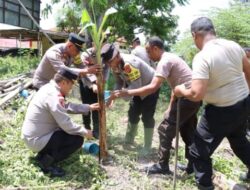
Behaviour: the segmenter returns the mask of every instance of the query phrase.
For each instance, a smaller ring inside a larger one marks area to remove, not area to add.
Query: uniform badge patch
[[[134,81],[141,77],[141,75],[140,70],[134,67],[129,64],[125,64],[124,69],[124,73],[129,77],[127,78],[131,81]]]

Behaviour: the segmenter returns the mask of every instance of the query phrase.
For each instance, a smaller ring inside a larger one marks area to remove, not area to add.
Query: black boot
[[[162,174],[166,175],[170,175],[174,174],[170,171],[168,165],[167,167],[163,167],[158,163],[154,164],[152,166],[148,167],[145,168],[145,172],[149,175],[154,174]]]
[[[247,172],[244,174],[240,176],[240,180],[244,182],[250,182],[250,168],[249,166],[248,172]]]
[[[65,175],[65,174],[64,170],[56,166],[53,166],[54,162],[54,158],[47,154],[46,154],[39,160],[38,161],[38,165],[44,173],[50,173],[51,177],[61,177]]]
[[[193,173],[194,172],[193,167],[193,166],[192,162],[188,162],[188,163],[189,164],[185,165],[178,163],[177,165],[178,169],[179,169],[186,172],[188,175]]]
[[[201,190],[214,190],[214,186],[213,185],[209,186],[205,186],[198,184],[197,185],[198,189]]]

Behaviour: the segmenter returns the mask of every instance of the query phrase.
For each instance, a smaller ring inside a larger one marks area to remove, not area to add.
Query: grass
[[[4,57],[0,58],[0,79],[7,79],[8,77],[12,77],[23,73],[30,72],[30,70],[35,69],[39,62],[39,59],[41,58],[31,56],[27,54],[27,55],[20,57]]]
[[[22,99],[18,99],[9,108],[1,113],[0,124],[0,140],[5,141],[0,146],[0,188],[5,189],[11,188],[36,189],[76,189],[80,188],[89,189],[109,189],[113,190],[122,189],[141,189],[145,190],[158,189],[172,189],[172,179],[166,176],[157,175],[148,177],[145,173],[141,171],[142,167],[151,164],[157,160],[157,156],[158,140],[157,131],[156,129],[153,143],[154,155],[147,157],[142,156],[137,152],[142,148],[143,140],[143,127],[141,121],[139,124],[139,129],[134,150],[125,150],[122,145],[126,129],[127,121],[127,117],[128,103],[122,100],[118,100],[112,109],[107,110],[108,147],[110,152],[114,157],[114,165],[103,167],[99,166],[97,157],[91,156],[84,153],[80,150],[64,161],[59,164],[66,170],[67,175],[62,178],[51,178],[40,171],[33,158],[36,155],[26,148],[20,137],[20,133],[25,110],[27,103]],[[221,149],[213,156],[214,162],[214,168],[232,179],[237,180],[240,170],[243,166],[236,157],[226,153],[225,149]],[[177,189],[195,189],[194,175],[177,180]],[[157,110],[155,115],[156,123],[160,122],[167,107],[165,97],[161,96],[157,106]],[[179,161],[186,162],[184,158],[184,153],[183,142],[180,141]],[[73,120],[81,124],[81,116],[77,115],[73,115]],[[172,170],[174,161],[174,152],[172,151],[172,155],[170,163]],[[14,109],[18,104],[19,110]]]
[[[116,101],[113,108],[107,110],[107,123],[108,145],[109,152],[114,156],[114,165],[102,167],[98,165],[98,158],[87,154],[80,150],[64,161],[59,164],[66,170],[67,175],[62,178],[52,178],[42,173],[36,165],[34,158],[35,154],[27,149],[20,137],[22,124],[27,106],[27,102],[22,98],[18,98],[5,110],[0,110],[0,141],[4,142],[0,146],[0,189],[61,189],[79,189],[102,190],[121,190],[126,189],[151,190],[172,189],[172,179],[167,176],[158,175],[154,176],[148,176],[140,170],[145,166],[157,161],[157,151],[159,143],[156,126],[153,144],[153,155],[145,157],[139,154],[139,150],[143,147],[143,126],[140,121],[138,133],[135,140],[136,144],[131,150],[124,149],[122,145],[127,126],[127,120],[128,102],[121,100]],[[240,174],[245,168],[238,158],[231,154],[230,149],[221,145],[213,156],[213,161],[214,169],[223,173],[227,177],[237,181]],[[38,58],[33,58],[27,56],[18,59],[9,57],[5,58],[0,58],[0,73],[1,79],[5,78],[29,71],[35,67],[39,61]],[[169,92],[168,86],[164,85],[163,90],[159,99],[155,116],[156,124],[159,124],[167,107]],[[194,176],[193,175],[177,180],[177,189],[185,190],[196,189]],[[183,142],[180,140],[180,145],[178,161],[185,163]],[[80,115],[72,115],[73,120],[78,123],[82,123],[82,119]],[[173,170],[174,160],[174,152],[172,149],[171,154],[170,166]],[[110,79],[108,87],[112,86],[112,78]],[[79,99],[71,98],[74,101],[79,102]],[[76,92],[74,96],[79,96]]]

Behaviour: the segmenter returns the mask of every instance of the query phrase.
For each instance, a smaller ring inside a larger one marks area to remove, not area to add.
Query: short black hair
[[[140,45],[141,43],[139,37],[135,37],[132,41],[132,42],[137,44]]]
[[[66,81],[70,81],[70,80],[64,77],[59,73],[57,73],[55,74],[53,79],[54,79],[56,83],[59,83],[64,80]]]
[[[208,33],[215,35],[216,35],[216,34],[214,26],[212,22],[209,18],[205,17],[200,17],[196,19],[192,22],[191,27],[191,32],[194,33],[199,33],[204,35]]]
[[[250,52],[250,47],[245,47],[242,49],[246,52]]]
[[[151,46],[155,46],[159,48],[160,49],[164,49],[164,44],[163,40],[162,40],[157,36],[152,36],[154,37],[150,37],[148,40],[148,44]]]
[[[74,81],[78,79],[78,75],[66,67],[63,66],[61,67],[60,68],[54,76],[54,79],[57,83],[62,81],[63,80]]]

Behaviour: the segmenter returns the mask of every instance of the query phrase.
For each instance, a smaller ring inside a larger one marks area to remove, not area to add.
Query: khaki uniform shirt
[[[178,56],[172,53],[166,52],[164,52],[161,57],[156,69],[156,77],[163,77],[168,83],[172,90],[173,88],[174,90],[175,86],[176,86],[184,83],[186,87],[189,87],[191,83],[192,77],[192,71],[186,62]]]
[[[82,66],[83,68],[87,66],[85,63],[85,62],[89,62],[92,61],[93,63],[91,64],[96,64],[96,57],[93,57],[93,54],[95,54],[94,49],[95,48],[90,48],[85,51],[87,52],[83,52],[81,55]],[[83,85],[89,87],[90,89],[95,82],[96,84],[97,79],[96,75],[92,74],[87,74],[86,76],[81,78]],[[103,71],[104,80],[107,81],[109,76],[109,68],[107,64],[104,64]]]
[[[156,64],[151,60],[150,59],[148,56],[147,51],[146,53],[146,48],[141,46],[137,46],[131,51],[131,55],[132,54],[140,58],[141,59],[153,68],[155,69],[156,68]]]
[[[244,50],[240,46],[240,45],[232,41],[223,39],[215,39],[206,43],[202,50],[194,57],[193,62],[193,79],[208,79],[208,84],[204,100],[206,103],[221,107],[230,106],[247,97],[249,93],[248,87],[243,70],[243,65],[242,61],[245,54]]]
[[[119,68],[117,71],[113,71],[114,74],[116,79],[116,84],[115,89],[121,89],[124,87],[130,89],[136,89],[144,86],[150,83],[155,73],[154,69],[151,67],[141,59],[131,54],[122,54],[123,53],[120,54],[124,62],[124,64],[123,68]],[[145,98],[141,95],[141,99]]]
[[[82,136],[87,133],[87,130],[82,126],[75,124],[66,113],[71,107],[73,110],[77,110],[77,112],[89,112],[89,106],[82,104],[66,104],[65,101],[64,96],[61,94],[59,86],[52,80],[52,81],[40,88],[30,103],[28,107],[22,129],[22,137],[26,145],[33,151],[38,152],[43,149],[50,139],[53,133],[58,130],[64,130],[66,133],[74,135],[80,135]]]
[[[46,84],[53,78],[56,73],[60,68],[60,67],[65,66],[69,67],[72,63],[73,65],[73,58],[71,57],[65,57],[64,54],[66,46],[65,42],[61,44],[57,44],[48,49],[39,64],[38,67],[35,72],[33,79],[33,86],[39,89],[39,88],[45,84]],[[70,69],[78,74],[73,68]]]

